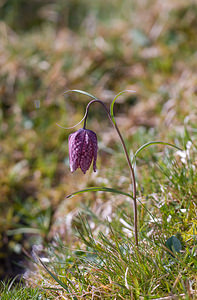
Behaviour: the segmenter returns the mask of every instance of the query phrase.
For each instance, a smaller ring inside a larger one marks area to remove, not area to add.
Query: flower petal
[[[89,135],[88,131],[86,130],[85,136],[82,149],[80,163],[81,170],[82,170],[85,175],[86,172],[90,167],[93,157],[93,146],[91,141],[91,137]]]
[[[70,166],[71,172],[74,172],[79,166],[80,168],[79,162],[80,164],[81,150],[83,143],[85,132],[81,129],[76,132],[70,135],[69,138],[69,156]]]
[[[90,137],[91,135],[91,141],[93,148],[93,169],[95,173],[96,171],[96,166],[97,154],[98,148],[97,137],[95,133],[93,131],[89,130],[88,130],[89,132]]]

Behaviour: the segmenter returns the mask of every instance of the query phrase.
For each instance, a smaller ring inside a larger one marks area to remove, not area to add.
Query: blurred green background
[[[194,1],[165,1],[147,0],[143,1],[115,0],[104,1],[78,0],[59,1],[23,0],[2,0],[0,5],[0,178],[0,278],[11,277],[22,271],[21,262],[24,256],[23,249],[30,251],[33,244],[48,243],[58,231],[63,239],[69,238],[63,218],[59,218],[58,210],[62,210],[62,204],[66,194],[88,183],[91,175],[81,176],[80,171],[71,176],[69,170],[68,159],[67,138],[71,131],[62,129],[56,126],[57,122],[66,127],[71,126],[78,122],[82,117],[88,98],[73,94],[63,98],[63,92],[68,89],[81,89],[91,93],[102,99],[108,104],[118,92],[124,89],[136,89],[136,96],[126,95],[115,108],[120,126],[132,145],[140,146],[132,137],[139,129],[148,134],[152,130],[160,139],[173,134],[173,127],[179,128],[187,115],[195,125],[196,93],[197,80],[195,71],[197,68],[196,49],[197,7]],[[108,129],[109,125],[101,109],[97,107],[90,115],[89,126],[99,134],[101,162],[106,161],[105,168],[110,164],[109,148],[116,147],[116,140]],[[64,214],[68,213],[77,203],[70,202],[63,205]]]

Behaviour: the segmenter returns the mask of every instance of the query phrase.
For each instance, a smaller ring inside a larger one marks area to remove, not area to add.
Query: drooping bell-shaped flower
[[[98,148],[97,143],[97,138],[96,134],[92,131],[87,129],[80,129],[74,133],[69,135],[69,156],[70,166],[71,172],[74,172],[77,168],[81,168],[82,172],[85,174],[88,169],[89,169],[93,159],[93,170],[96,171],[96,167],[97,151]]]

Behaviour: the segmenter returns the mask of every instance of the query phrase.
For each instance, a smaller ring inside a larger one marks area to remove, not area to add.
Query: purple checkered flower
[[[96,171],[96,167],[97,151],[98,148],[97,143],[97,138],[96,134],[92,131],[87,129],[80,129],[74,133],[69,135],[69,156],[70,166],[71,172],[74,172],[77,168],[81,168],[82,172],[85,174],[88,169],[89,169],[93,159],[93,170]]]

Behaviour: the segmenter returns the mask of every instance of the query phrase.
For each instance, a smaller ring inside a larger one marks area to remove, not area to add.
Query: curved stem
[[[114,123],[112,119],[109,111],[105,104],[100,100],[98,99],[97,99],[90,101],[87,106],[84,119],[84,129],[86,128],[86,124],[89,108],[91,104],[97,102],[101,104],[104,108],[107,113],[108,116],[110,121],[118,134],[119,137],[121,141],[127,161],[131,174],[133,189],[133,199],[134,217],[134,224],[135,242],[137,247],[138,245],[138,237],[137,218],[137,211],[136,192],[136,183],[134,171],[131,163],[127,149],[123,138],[116,123]]]

